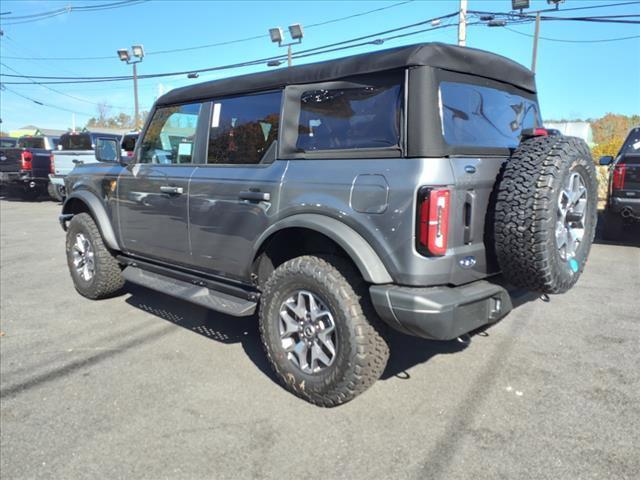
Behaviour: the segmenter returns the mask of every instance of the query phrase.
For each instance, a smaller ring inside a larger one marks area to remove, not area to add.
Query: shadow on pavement
[[[594,241],[595,244],[630,246],[640,247],[640,223],[630,224],[625,226],[622,231],[622,235],[617,239],[605,239],[604,231],[605,225],[603,210],[598,213],[598,221],[596,229],[596,235]]]
[[[128,304],[174,324],[215,341],[227,344],[241,343],[243,349],[252,362],[268,377],[276,383],[279,383],[268,362],[262,346],[258,328],[257,316],[245,317],[232,317],[219,312],[210,311],[198,306],[140,286],[127,283],[124,291],[130,295],[126,300]],[[391,352],[388,364],[381,378],[385,380],[394,377],[410,379],[408,370],[417,365],[428,361],[436,355],[456,353],[467,347],[474,334],[486,335],[484,328],[460,340],[444,341],[432,341],[406,335],[392,330],[388,331],[387,337]]]

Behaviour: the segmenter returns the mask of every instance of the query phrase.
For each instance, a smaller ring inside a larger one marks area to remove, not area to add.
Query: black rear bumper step
[[[127,266],[123,272],[123,276],[128,281],[210,309],[225,313],[234,316],[249,316],[254,313],[257,305],[256,301],[248,300],[208,288],[199,284],[182,280],[133,266]]]

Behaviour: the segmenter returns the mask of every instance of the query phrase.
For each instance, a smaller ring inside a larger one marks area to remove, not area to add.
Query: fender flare
[[[358,268],[365,281],[375,284],[384,284],[394,282],[380,258],[367,241],[353,229],[345,224],[333,218],[317,214],[296,214],[279,221],[265,230],[255,243],[253,254],[254,258],[264,243],[272,234],[287,228],[305,228],[323,234],[338,244],[348,255]]]
[[[94,193],[84,190],[74,192],[66,198],[62,210],[63,215],[72,213],[69,206],[74,200],[79,201],[86,205],[95,221],[102,235],[103,239],[109,248],[113,250],[121,250],[106,210],[101,201]]]

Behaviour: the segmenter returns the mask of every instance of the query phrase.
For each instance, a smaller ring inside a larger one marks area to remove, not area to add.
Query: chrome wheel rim
[[[562,188],[558,197],[556,229],[555,230],[556,244],[559,254],[563,261],[569,261],[574,258],[584,236],[588,197],[588,193],[584,179],[580,173],[575,172],[570,174]]]
[[[279,331],[282,346],[287,355],[288,360],[304,373],[311,374],[322,372],[334,363],[337,350],[337,338],[334,317],[321,298],[311,292],[304,290],[298,290],[286,299],[281,305],[279,312]]]
[[[71,249],[74,267],[79,277],[86,281],[90,281],[94,277],[95,271],[94,252],[91,244],[83,233],[78,233],[75,238],[75,241]]]

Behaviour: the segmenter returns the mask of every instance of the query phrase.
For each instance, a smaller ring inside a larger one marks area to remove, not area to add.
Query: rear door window
[[[60,140],[60,144],[62,145],[62,150],[92,150],[93,148],[91,137],[90,133],[70,133],[62,136]]]
[[[201,103],[190,104],[157,108],[142,140],[140,151],[140,163],[169,164],[185,164],[192,163],[194,146],[199,115],[201,107]]]
[[[278,91],[244,96],[213,101],[207,159],[207,164],[256,164],[260,162],[268,149],[278,137],[282,92]]]
[[[464,83],[442,81],[440,85],[440,104],[442,127],[445,141],[448,145],[505,148],[514,148],[519,146],[522,129],[535,128],[542,125],[537,103],[533,100],[500,89]]]
[[[17,145],[21,148],[26,148],[41,149],[45,148],[44,142],[44,138],[38,137],[21,137]]]
[[[338,88],[324,88],[303,91],[300,97],[300,110],[295,148],[300,152],[323,150],[381,148],[398,146],[400,142],[400,114],[402,91],[400,83],[380,86],[365,86]]]

